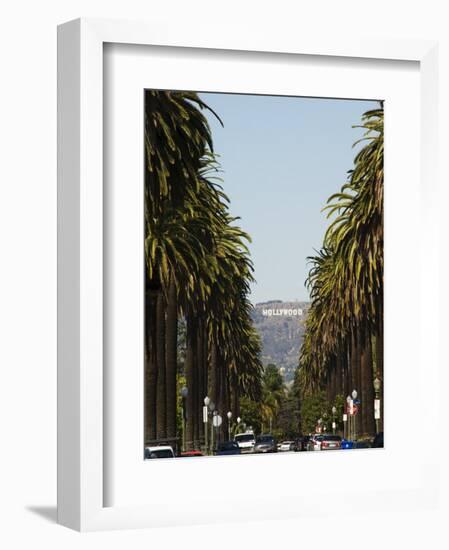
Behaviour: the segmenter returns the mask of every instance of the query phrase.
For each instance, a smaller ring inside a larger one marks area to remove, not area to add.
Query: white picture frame
[[[217,520],[207,502],[201,507],[201,497],[191,509],[155,507],[139,502],[116,506],[104,506],[106,492],[104,464],[105,411],[103,366],[104,322],[103,254],[104,240],[103,209],[103,122],[103,65],[105,44],[124,44],[172,48],[172,56],[176,60],[176,48],[200,48],[206,53],[221,50],[237,56],[242,52],[258,52],[275,60],[277,56],[325,56],[330,60],[373,60],[412,61],[419,64],[421,120],[420,133],[422,213],[423,218],[419,221],[426,244],[426,262],[419,256],[421,276],[434,283],[429,291],[427,302],[421,301],[418,306],[421,318],[438,317],[438,235],[437,196],[439,184],[436,159],[438,147],[437,79],[441,69],[437,42],[418,40],[344,40],[333,37],[318,39],[307,36],[270,39],[252,32],[229,37],[224,31],[193,37],[177,23],[169,30],[138,22],[81,19],[61,25],[58,30],[58,522],[80,531],[213,522]],[[423,468],[420,475],[406,486],[389,493],[364,489],[356,493],[358,501],[351,506],[350,492],[341,496],[346,502],[346,511],[351,514],[362,501],[370,502],[373,512],[379,507],[407,506],[414,510],[423,505],[438,506],[439,477],[435,475],[440,458],[430,452],[422,452],[414,466]],[[415,374],[424,389],[439,385],[438,329],[420,323],[419,338],[425,340],[430,351],[426,358],[426,377],[423,383],[424,358]],[[220,513],[220,521],[279,517],[277,502],[257,502],[255,498],[235,503]],[[309,498],[290,507],[292,516],[329,514],[329,509],[322,504],[319,487],[316,498]],[[425,420],[435,429],[439,411],[438,399],[428,405]],[[192,461],[182,467],[205,468],[207,463]],[[294,464],[288,458],[281,467],[293,472]],[[210,473],[219,464],[217,460],[207,460]],[[388,469],[388,455],[381,466]],[[341,462],[335,455],[330,460]],[[212,504],[220,506],[220,498]]]

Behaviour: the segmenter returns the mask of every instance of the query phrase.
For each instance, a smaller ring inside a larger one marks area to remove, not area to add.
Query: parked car
[[[195,457],[204,456],[204,455],[201,451],[197,450],[190,450],[192,451],[187,451],[181,452],[180,456],[183,457]]]
[[[292,451],[293,450],[294,442],[292,441],[283,441],[278,446],[278,450],[282,452],[288,451]]]
[[[373,441],[372,446],[374,448],[383,448],[384,446],[384,433],[382,432],[378,432],[380,433],[377,433]]]
[[[308,449],[308,443],[310,439],[310,436],[304,436],[297,438],[294,442],[293,446],[293,450],[296,452],[307,451]]]
[[[241,454],[241,450],[239,446],[236,441],[226,441],[228,442],[223,442],[218,444],[218,447],[215,454],[218,456],[229,455],[236,455]]]
[[[341,443],[341,449],[353,449],[354,447],[354,442],[350,440],[344,439],[343,439]]]
[[[341,442],[342,440],[340,436],[331,434],[323,434],[321,438],[321,450],[339,450],[341,447]]]
[[[170,458],[174,458],[175,456],[173,450],[171,446],[158,446],[154,447],[146,447],[145,449],[144,458],[147,459]]]
[[[255,445],[256,441],[256,438],[253,432],[247,432],[240,434],[236,434],[234,438],[235,441],[238,445],[242,453],[249,453],[254,452]]]
[[[268,453],[277,452],[277,444],[276,440],[272,435],[268,434],[261,434],[256,440],[254,450],[255,453]]]
[[[315,434],[310,437],[310,438],[308,442],[308,450],[311,451],[320,451],[321,449],[321,440],[323,436],[320,434]]]

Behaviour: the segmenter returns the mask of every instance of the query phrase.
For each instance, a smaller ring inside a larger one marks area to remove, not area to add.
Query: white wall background
[[[389,547],[398,542],[403,548],[444,547],[446,521],[432,510],[417,518],[398,513],[375,522],[362,514],[345,525],[335,519],[324,525],[314,519],[229,526],[165,530],[86,534],[80,535],[54,524],[56,496],[56,24],[81,16],[155,20],[155,24],[169,25],[171,17],[179,17],[192,27],[192,33],[201,32],[201,26],[224,25],[232,35],[234,26],[266,28],[266,33],[300,33],[302,28],[316,27],[317,34],[338,30],[349,35],[356,29],[369,35],[434,37],[446,33],[449,27],[443,0],[361,2],[350,0],[345,2],[296,0],[219,2],[206,1],[96,0],[39,1],[17,0],[1,7],[0,30],[0,440],[0,546],[7,549],[39,547],[48,548],[131,548],[150,545],[168,548],[240,548],[246,547],[273,548],[288,545],[294,548],[309,544],[316,548],[325,547],[326,530],[337,539],[336,547],[347,547],[349,541],[365,549]],[[441,114],[448,121],[448,110],[442,101]],[[448,274],[445,258],[442,277]],[[439,391],[445,396],[444,383]]]

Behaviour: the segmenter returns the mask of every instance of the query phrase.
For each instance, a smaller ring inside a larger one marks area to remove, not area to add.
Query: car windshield
[[[252,434],[241,434],[235,436],[235,440],[239,442],[246,442],[254,440],[254,435]]]
[[[269,436],[262,436],[258,438],[257,439],[257,443],[269,443],[273,442],[273,437]]]
[[[322,436],[324,440],[329,441],[341,441],[341,437],[336,435],[324,435],[326,436]]]

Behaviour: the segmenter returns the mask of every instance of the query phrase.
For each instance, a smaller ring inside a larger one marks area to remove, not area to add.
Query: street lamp
[[[354,407],[352,407],[352,412],[354,417],[353,420],[353,439],[356,440],[357,436],[357,426],[356,417],[354,413]],[[356,390],[354,389],[352,392],[352,398],[354,402],[357,398],[358,394]]]
[[[332,409],[332,425],[333,433],[335,436],[336,425],[335,418],[337,410],[335,406],[333,406]]]
[[[381,417],[380,410],[380,397],[381,385],[381,381],[378,376],[377,374],[373,384],[375,392],[374,413],[375,420],[376,426],[376,433],[379,433],[379,421]]]
[[[323,421],[324,425],[323,428],[325,432],[327,429],[327,422],[328,416],[327,412],[324,412],[323,415],[322,414],[324,420]]]
[[[351,397],[349,394],[346,399],[347,405],[347,416],[348,420],[347,421],[348,423],[346,431],[346,438],[351,441],[351,413],[350,415],[351,409]]]
[[[228,439],[230,442],[231,438],[231,426],[232,412],[230,411],[229,410],[227,414],[228,422]]]
[[[376,377],[373,384],[374,386],[375,392],[378,394],[380,391],[381,387],[381,383],[380,379],[376,376]]]
[[[206,394],[206,396],[203,401],[204,402],[203,413],[204,432],[205,436],[205,445],[206,455],[208,452],[208,418],[209,412],[208,407],[210,403],[210,399]]]
[[[186,409],[186,401],[188,394],[188,388],[185,386],[183,386],[180,391],[180,392],[182,399],[182,422],[183,430],[182,443],[183,451],[187,450],[186,449],[186,422],[187,418]]]

